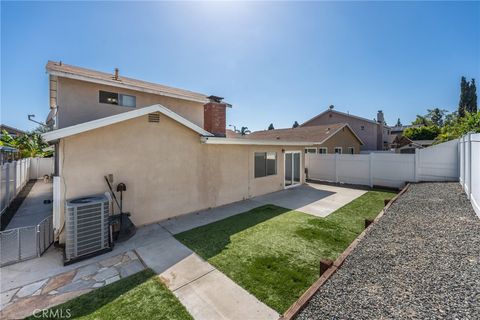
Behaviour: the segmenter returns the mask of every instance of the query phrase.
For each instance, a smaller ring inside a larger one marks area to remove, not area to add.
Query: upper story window
[[[365,126],[362,125],[361,128],[362,131],[365,130]]]
[[[321,154],[327,154],[328,152],[328,151],[327,147],[321,147],[318,149],[318,153]]]
[[[355,151],[354,147],[349,147],[347,148],[348,154],[354,154],[355,152]]]
[[[334,153],[337,154],[342,154],[342,147],[335,147],[334,149]]]
[[[315,148],[305,148],[305,153],[310,153],[315,154],[317,153],[317,149]]]
[[[254,157],[254,177],[257,178],[272,175],[277,175],[277,156],[276,152],[255,152]]]
[[[136,97],[131,95],[122,94],[111,92],[103,91],[99,91],[99,102],[102,103],[117,105],[122,106],[135,108],[136,106]]]

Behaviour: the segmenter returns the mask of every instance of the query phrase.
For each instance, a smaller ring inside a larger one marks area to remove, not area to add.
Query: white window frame
[[[326,147],[319,147],[318,150],[318,154],[328,154],[328,148]],[[325,153],[321,153],[320,150],[325,150]]]
[[[267,177],[272,176],[274,176],[278,174],[278,153],[274,151],[255,151],[253,154],[254,159],[253,168],[253,175],[254,179],[258,179]],[[257,154],[260,153],[265,154],[265,175],[263,176],[255,176],[255,162],[256,154]],[[267,171],[267,164],[268,156],[269,152],[271,154],[275,154],[275,173],[271,174],[268,174]]]
[[[341,147],[334,147],[334,154],[344,154],[343,153],[343,148]],[[340,150],[340,152],[338,153],[337,152],[337,150]]]
[[[305,149],[305,153],[308,154],[317,154],[317,148],[313,147],[306,147]],[[316,152],[307,152],[307,150],[313,150]]]
[[[350,146],[350,147],[347,148],[348,152],[348,154],[355,154],[355,147]]]

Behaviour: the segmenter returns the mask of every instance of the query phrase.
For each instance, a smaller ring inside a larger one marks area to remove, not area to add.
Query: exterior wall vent
[[[66,202],[66,224],[65,265],[83,257],[102,253],[111,250],[109,235],[109,216],[110,200],[104,195],[95,195],[74,199]]]
[[[156,112],[157,113],[152,113],[148,114],[148,122],[155,123],[159,123],[160,121],[160,113]]]

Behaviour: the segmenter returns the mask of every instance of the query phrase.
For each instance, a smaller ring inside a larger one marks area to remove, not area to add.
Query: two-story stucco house
[[[347,123],[353,130],[363,143],[361,150],[364,151],[387,150],[389,149],[389,127],[385,125],[383,111],[378,111],[376,120],[371,120],[346,113],[335,110],[332,105],[330,108],[316,116],[303,123],[300,127],[304,127],[342,123]]]
[[[116,71],[111,74],[49,61],[46,67],[50,82],[50,113],[48,122],[55,129],[42,136],[55,147],[54,208],[54,228],[62,243],[64,239],[65,201],[73,198],[104,193],[108,190],[104,176],[113,175],[114,183],[125,182],[128,191],[124,193],[124,210],[131,213],[131,220],[137,225],[149,224],[176,216],[237,201],[302,184],[305,180],[304,167],[304,149],[316,145],[320,141],[263,139],[246,139],[226,136],[226,113],[230,106],[217,97],[128,78]]]

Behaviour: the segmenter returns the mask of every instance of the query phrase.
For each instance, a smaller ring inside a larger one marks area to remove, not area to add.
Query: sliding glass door
[[[285,188],[294,186],[300,184],[301,178],[300,180],[301,174],[301,152],[293,151],[286,151],[285,154],[285,169],[284,176],[285,182]]]

